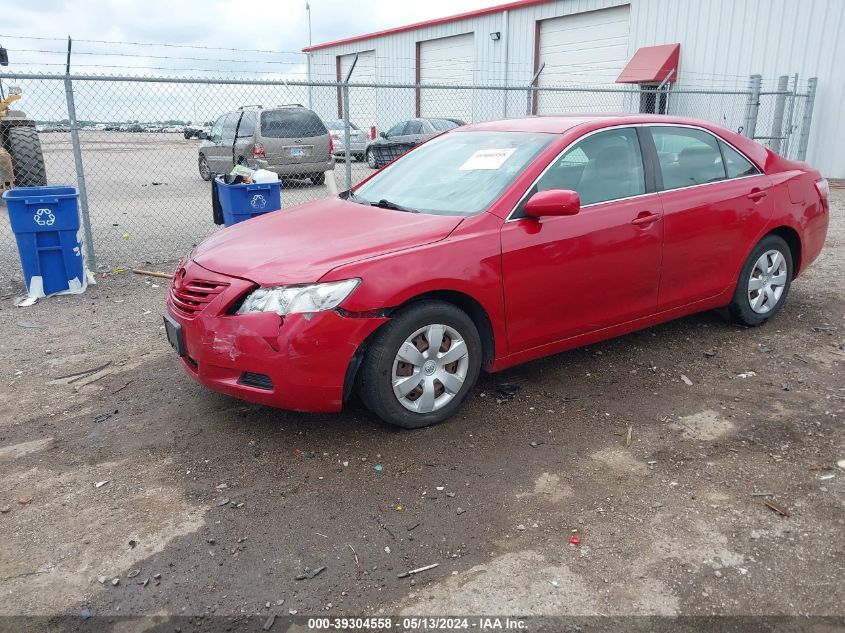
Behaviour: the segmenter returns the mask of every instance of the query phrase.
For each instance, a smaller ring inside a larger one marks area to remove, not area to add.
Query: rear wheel
[[[375,157],[372,151],[368,148],[365,153],[365,157],[368,165],[371,169],[376,169],[378,168]]]
[[[476,327],[467,314],[451,304],[439,301],[425,301],[409,305],[397,313],[379,332],[369,347],[361,368],[360,394],[367,407],[387,423],[410,429],[424,427],[444,421],[456,412],[478,378],[481,364],[481,343]]]
[[[754,326],[764,323],[773,317],[781,308],[787,298],[793,273],[793,262],[790,248],[784,240],[776,235],[769,235],[762,239],[750,254],[740,274],[734,296],[729,308],[733,320],[743,325]]]
[[[325,172],[319,172],[311,175],[310,178],[313,184],[318,185],[323,185],[325,182]]]
[[[208,164],[205,155],[200,154],[198,161],[198,165],[199,171],[201,178],[205,181],[209,181],[213,179],[213,175]]]
[[[34,127],[24,126],[12,126],[7,131],[7,143],[8,151],[11,157],[14,173],[14,185],[19,187],[42,186],[47,184],[46,172],[42,150],[38,135]]]

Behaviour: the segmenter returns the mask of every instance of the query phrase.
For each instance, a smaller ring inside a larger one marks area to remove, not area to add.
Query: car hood
[[[368,206],[330,197],[263,215],[220,231],[204,241],[195,250],[192,257],[195,262],[213,272],[250,280],[262,285],[277,285],[315,282],[335,267],[356,261],[441,240],[448,236],[462,221],[462,217],[411,213]]]

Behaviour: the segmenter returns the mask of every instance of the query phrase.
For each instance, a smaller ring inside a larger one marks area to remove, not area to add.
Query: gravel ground
[[[167,282],[128,275],[103,275],[83,296],[50,298],[27,309],[15,309],[7,296],[0,304],[4,388],[0,393],[0,614],[65,614],[182,616],[303,615],[497,613],[577,615],[842,615],[845,611],[841,580],[845,574],[845,471],[835,465],[845,457],[845,329],[842,279],[845,275],[845,190],[834,189],[828,245],[815,265],[793,285],[787,305],[774,322],[757,329],[734,328],[712,311],[522,366],[503,374],[484,376],[457,418],[437,427],[407,433],[386,427],[355,402],[341,415],[301,415],[248,404],[204,390],[186,377],[164,339],[160,322]],[[512,401],[497,397],[497,387],[506,380],[521,386]],[[397,574],[437,562],[438,568],[400,580]],[[313,579],[296,580],[297,575],[325,566]]]

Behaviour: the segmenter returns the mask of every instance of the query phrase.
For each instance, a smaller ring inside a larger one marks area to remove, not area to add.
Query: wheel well
[[[467,314],[472,320],[478,331],[482,346],[482,368],[495,357],[495,343],[492,324],[486,310],[475,299],[468,295],[457,291],[442,290],[427,293],[413,297],[394,309],[395,310],[420,301],[429,300],[438,300],[453,304]]]
[[[414,303],[426,300],[440,300],[454,305],[465,312],[472,320],[478,331],[482,347],[482,369],[495,357],[495,340],[491,321],[484,307],[470,296],[457,291],[441,290],[418,295],[387,311],[388,316],[398,310]],[[357,376],[358,370],[371,340],[377,335],[381,328],[376,328],[357,349],[348,366],[344,382],[343,401],[346,402],[350,396]]]
[[[793,278],[797,275],[801,267],[801,243],[799,234],[793,229],[787,226],[782,226],[775,229],[768,234],[772,235],[776,235],[782,238],[789,246],[793,262]]]

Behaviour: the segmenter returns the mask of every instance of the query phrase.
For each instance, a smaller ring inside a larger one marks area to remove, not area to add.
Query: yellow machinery
[[[37,186],[46,185],[47,181],[43,155],[39,138],[33,121],[20,111],[10,109],[11,105],[22,97],[19,88],[11,88],[9,96],[0,101],[0,191],[18,186]]]

